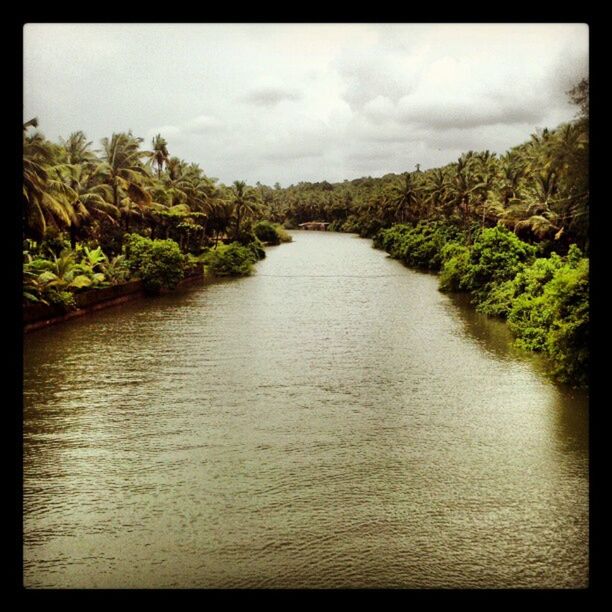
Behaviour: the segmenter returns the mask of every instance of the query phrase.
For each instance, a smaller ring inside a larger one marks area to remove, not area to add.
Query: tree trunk
[[[240,231],[241,215],[237,215],[236,222],[236,237],[235,235],[236,240],[239,240]]]
[[[70,234],[70,238],[71,248],[74,251],[76,247],[77,239],[77,230],[76,226],[72,225],[70,225],[70,229],[69,230]]]

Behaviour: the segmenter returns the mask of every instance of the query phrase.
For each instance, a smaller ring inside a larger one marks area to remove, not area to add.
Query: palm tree
[[[167,164],[169,158],[169,154],[167,148],[167,141],[159,134],[154,137],[152,144],[152,154],[151,158],[157,169],[157,175],[159,180],[161,177],[161,173],[165,164]]]
[[[454,165],[454,172],[449,183],[449,204],[457,208],[460,212],[463,222],[464,230],[468,226],[471,209],[470,205],[472,189],[472,179],[469,164],[470,155],[464,153]]]
[[[420,199],[416,183],[411,173],[406,172],[404,176],[404,184],[400,185],[394,186],[392,190],[392,202],[395,207],[395,217],[398,222],[403,223],[409,218],[415,220],[418,216],[418,206]]]
[[[503,207],[506,208],[512,200],[518,199],[521,181],[524,175],[524,169],[521,163],[520,157],[515,153],[511,152],[502,158],[502,168],[498,188],[502,199]]]
[[[63,161],[68,164],[92,164],[96,159],[95,154],[89,149],[93,142],[88,142],[85,135],[81,130],[70,134],[67,140],[60,138],[60,144],[63,150],[62,153]]]
[[[98,166],[95,173],[107,184],[112,188],[112,204],[121,211],[125,221],[126,231],[129,231],[129,222],[132,217],[143,216],[144,210],[152,204],[152,197],[143,184],[148,177],[146,169],[141,161],[141,157],[150,156],[150,152],[140,151],[140,144],[144,139],[134,137],[131,132],[126,133],[113,134],[111,139],[103,138],[101,142],[103,147],[102,163]]]
[[[474,179],[475,185],[471,188],[475,196],[476,205],[480,207],[482,213],[481,222],[481,226],[484,227],[487,216],[492,217],[496,220],[496,207],[488,204],[488,197],[494,186],[498,171],[498,164],[495,153],[490,153],[488,150],[474,155]]]
[[[239,240],[241,222],[246,216],[253,215],[259,210],[259,201],[256,193],[252,188],[248,187],[244,181],[234,181],[231,191],[232,201],[234,207],[236,223],[235,224],[235,238]]]
[[[75,197],[74,191],[62,181],[53,176],[53,169],[56,164],[52,150],[41,134],[37,133],[32,136],[24,138],[23,151],[23,178],[24,216],[26,231],[40,239],[44,237],[48,227],[52,226],[61,229],[69,227],[75,219],[75,213],[72,203]],[[30,125],[37,125],[34,119],[24,125],[24,130]]]
[[[83,227],[84,223],[92,219],[106,219],[112,224],[117,224],[116,219],[119,215],[119,210],[111,203],[112,191],[109,185],[103,184],[95,184],[92,173],[83,165],[66,164],[54,168],[53,173],[58,179],[68,185],[75,195],[71,203],[74,214],[69,229],[71,245],[75,249],[79,229]]]
[[[234,207],[233,203],[223,200],[219,200],[212,205],[208,220],[208,230],[214,231],[215,237],[215,248],[217,248],[220,235],[226,233],[234,213]]]
[[[448,185],[447,177],[442,169],[435,169],[428,174],[427,181],[425,188],[426,196],[425,202],[429,210],[433,210],[434,215],[440,214],[439,211],[445,216],[449,213],[444,205],[447,199]]]

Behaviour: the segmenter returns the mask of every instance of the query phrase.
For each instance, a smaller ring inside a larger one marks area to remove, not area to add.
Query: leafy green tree
[[[72,204],[76,195],[70,187],[54,176],[53,169],[57,163],[52,149],[41,134],[37,133],[31,137],[24,136],[23,153],[23,177],[24,223],[27,234],[42,239],[50,226],[60,230],[68,228],[75,219],[75,212]]]

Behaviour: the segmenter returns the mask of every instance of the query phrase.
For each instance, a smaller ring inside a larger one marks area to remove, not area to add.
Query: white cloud
[[[38,115],[42,132],[53,139],[81,129],[94,141],[128,129],[145,138],[146,145],[157,132],[167,138],[170,154],[199,163],[206,172],[228,183],[236,179],[286,184],[303,180],[339,180],[409,169],[419,162],[423,168],[450,162],[464,149],[488,149],[500,152],[527,139],[535,127],[552,127],[575,116],[565,92],[588,71],[588,28],[580,24],[446,24],[442,25],[308,24],[29,24],[24,30],[24,113],[27,119]]]

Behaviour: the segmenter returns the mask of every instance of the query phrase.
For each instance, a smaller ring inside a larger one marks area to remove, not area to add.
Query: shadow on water
[[[479,347],[501,360],[511,362],[521,362],[527,365],[544,381],[554,389],[555,416],[558,439],[580,450],[588,448],[588,422],[589,400],[587,390],[573,388],[566,384],[555,381],[551,376],[551,365],[544,356],[523,350],[514,345],[514,338],[507,325],[503,320],[485,315],[476,311],[467,294],[448,294],[448,305],[452,315],[461,325],[466,337],[476,342]]]
[[[461,323],[463,329],[469,338],[475,341],[482,349],[503,360],[516,361],[528,363],[541,375],[549,380],[563,392],[572,395],[583,395],[583,391],[573,389],[568,385],[554,381],[550,376],[551,366],[548,360],[542,355],[518,348],[514,343],[514,338],[506,323],[501,319],[478,312],[467,294],[448,294],[450,310],[455,319]]]

